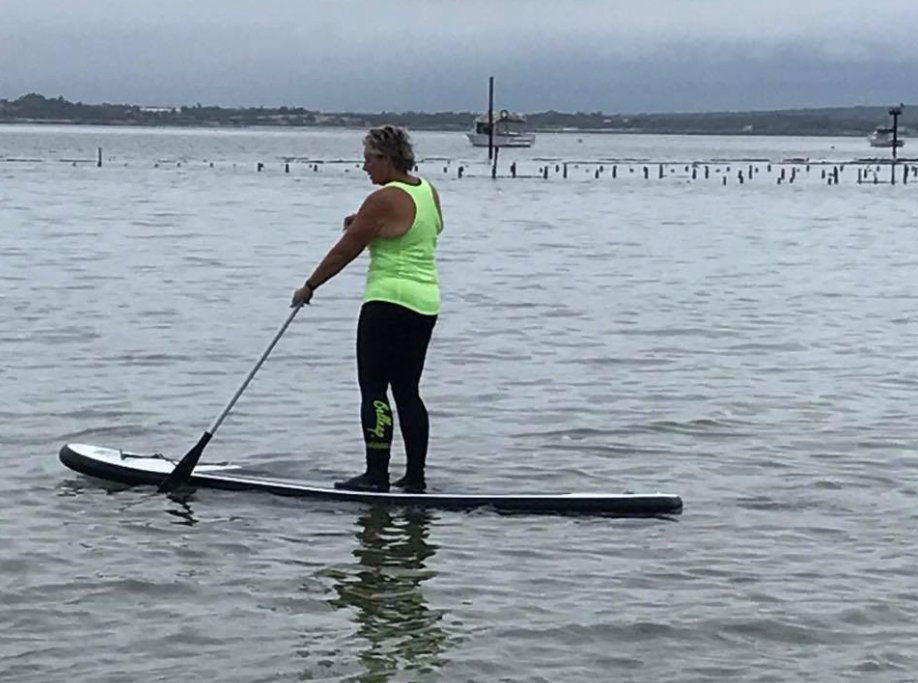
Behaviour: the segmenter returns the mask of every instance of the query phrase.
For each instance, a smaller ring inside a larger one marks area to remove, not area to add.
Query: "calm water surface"
[[[486,151],[471,149],[460,134],[417,133],[421,170],[441,189],[447,226],[439,248],[444,310],[435,332],[423,387],[432,418],[430,484],[443,491],[664,491],[682,494],[686,511],[677,519],[626,520],[379,509],[207,490],[179,502],[145,488],[119,489],[70,473],[56,459],[61,444],[72,440],[181,456],[220,411],[288,312],[288,300],[370,188],[358,166],[360,131],[176,131],[4,127],[0,129],[0,496],[0,672],[4,681],[342,681],[911,681],[918,666],[915,427],[912,412],[918,377],[918,258],[914,254],[918,186],[857,185],[850,166],[838,186],[827,186],[815,166],[789,186],[764,164],[792,158],[847,160],[871,154],[862,140],[542,135],[534,148],[501,155],[531,176],[545,163],[624,159],[616,178],[572,162],[570,178],[487,178]],[[325,287],[289,330],[206,451],[205,460],[233,460],[253,471],[323,483],[355,472],[362,460],[352,342],[365,265],[362,258]],[[694,181],[675,163],[663,180],[643,180],[641,160],[711,161],[712,179]],[[761,165],[752,182],[734,182],[743,159]],[[104,167],[89,163],[102,146]],[[403,467],[398,442],[393,470]]]

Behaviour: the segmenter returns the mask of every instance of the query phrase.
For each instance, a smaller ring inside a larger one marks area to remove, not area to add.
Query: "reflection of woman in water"
[[[444,612],[429,609],[422,598],[421,583],[436,574],[424,564],[435,553],[436,547],[427,541],[431,513],[423,508],[395,510],[384,507],[371,507],[357,519],[356,536],[359,542],[353,553],[359,562],[356,571],[344,573],[337,577],[335,587],[338,597],[329,602],[336,608],[350,607],[356,609],[359,625],[358,634],[368,640],[370,645],[361,655],[368,680],[382,680],[402,669],[431,673],[446,662],[441,656],[447,636],[440,624]]]

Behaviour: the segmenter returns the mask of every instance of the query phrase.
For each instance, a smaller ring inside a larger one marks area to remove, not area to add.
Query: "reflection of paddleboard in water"
[[[572,514],[601,514],[613,516],[648,516],[681,513],[682,501],[678,495],[660,493],[640,494],[636,493],[492,494],[431,493],[415,494],[394,492],[380,493],[353,491],[303,484],[288,480],[246,476],[235,472],[240,468],[227,464],[199,464],[191,473],[188,483],[191,487],[246,491],[260,491],[283,496],[366,503],[462,510],[486,507],[505,512]],[[146,485],[159,486],[176,467],[176,462],[159,455],[145,455],[128,453],[115,449],[82,444],[67,444],[61,448],[60,457],[63,464],[80,473],[103,480],[130,485]]]

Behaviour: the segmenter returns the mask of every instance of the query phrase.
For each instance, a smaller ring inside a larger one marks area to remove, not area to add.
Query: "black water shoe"
[[[424,479],[411,478],[406,474],[394,482],[393,486],[402,489],[404,493],[421,494],[426,492],[426,483]]]
[[[388,475],[384,476],[374,475],[367,472],[347,480],[334,483],[334,488],[339,489],[370,492],[385,493],[389,491],[389,486]]]

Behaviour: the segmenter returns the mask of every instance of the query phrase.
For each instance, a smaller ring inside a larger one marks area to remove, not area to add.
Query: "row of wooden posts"
[[[881,166],[877,166],[872,163],[866,165],[853,162],[849,165],[857,166],[857,183],[880,183]],[[839,176],[845,170],[846,164],[835,164],[829,168],[825,165],[821,165],[821,179],[830,185],[839,183]],[[696,163],[682,165],[685,174],[696,180],[701,174],[705,180],[711,177],[711,165]],[[750,181],[760,174],[761,167],[751,164],[736,171],[736,180],[740,184]],[[794,183],[797,177],[798,169],[796,165],[791,165],[789,174],[786,164],[780,164],[780,172],[776,179],[777,184]],[[910,177],[918,177],[918,166],[902,165],[901,183],[907,183]],[[607,172],[607,164],[595,162],[579,162],[578,166],[582,164],[593,165],[593,178],[598,179]],[[678,164],[657,163],[656,176],[660,180],[668,176],[666,169],[681,166]],[[568,179],[570,162],[554,163],[554,173]],[[539,176],[548,180],[552,166],[548,164],[539,168]],[[644,165],[641,168],[644,180],[650,180],[652,166]],[[611,164],[608,171],[612,179],[618,178],[618,164]],[[732,166],[725,166],[725,174],[721,178],[722,184],[726,185],[728,181],[728,174],[733,173]],[[890,165],[890,183],[896,184],[896,165]],[[515,162],[510,165],[510,177],[517,178],[517,169]],[[771,174],[775,164],[766,163],[767,173]],[[804,164],[805,172],[810,173],[812,164]],[[715,173],[720,173],[720,167],[715,165]],[[629,172],[634,173],[634,167],[629,165]],[[462,178],[462,170],[460,166],[458,177]],[[496,173],[492,170],[492,177],[496,177]]]
[[[592,173],[595,180],[607,173],[613,180],[618,177],[619,165],[594,162],[561,162],[554,164],[554,173],[565,179],[569,178],[570,166],[579,167],[583,165],[593,166]],[[857,183],[879,184],[882,166],[851,163],[857,167]],[[711,164],[692,163],[684,165],[684,171],[695,181],[701,174],[705,180],[711,177]],[[821,170],[821,179],[830,185],[839,183],[840,174],[845,170],[846,164],[838,164],[828,168],[824,166]],[[751,164],[736,171],[737,183],[742,184],[760,174],[760,167]],[[777,184],[787,183],[792,185],[797,177],[798,171],[797,166],[791,166],[788,174],[787,165],[781,164],[780,172],[776,179]],[[918,177],[918,166],[912,167],[902,163],[901,183],[907,183],[910,177]],[[666,167],[672,168],[673,164],[658,163],[656,173],[658,180],[667,177]],[[550,176],[552,168],[551,163],[539,167],[537,176],[547,180]],[[516,162],[512,162],[509,167],[510,177],[514,178],[521,177]],[[643,178],[648,181],[651,177],[651,166],[642,165]],[[465,165],[459,165],[456,169],[457,178],[462,179],[465,174]],[[896,184],[895,167],[891,166],[890,183]],[[311,163],[307,166],[316,173],[319,169],[319,163]],[[256,168],[260,173],[265,167],[265,163],[258,162]],[[772,173],[774,164],[766,163],[767,173]],[[290,162],[285,162],[284,167],[285,173],[290,173]],[[496,166],[492,166],[491,177],[497,178]],[[728,176],[723,174],[721,181],[725,186],[728,182]],[[805,173],[810,173],[812,164],[805,164]],[[724,169],[726,174],[732,173],[732,166],[728,166]],[[715,165],[715,173],[720,173],[720,167]],[[443,168],[444,173],[449,173],[449,166]],[[629,172],[634,173],[634,167],[629,165]]]
[[[896,184],[896,166],[901,165],[901,182],[906,185],[910,178],[918,177],[918,166],[910,166],[904,162],[887,164],[890,170],[889,180],[885,181],[880,178],[883,166],[872,163],[850,162],[846,164],[821,164],[821,179],[830,185],[838,184],[840,176],[848,165],[857,167],[857,184],[877,184],[885,182]],[[595,180],[606,174],[616,179],[619,173],[619,164],[594,161],[544,163],[536,176],[547,180],[553,172],[565,179],[569,177],[570,167],[588,166]],[[661,180],[668,176],[666,168],[682,167],[684,172],[694,180],[701,176],[708,180],[711,175],[711,163],[692,162],[680,164],[672,163],[656,163],[656,177]],[[812,163],[791,164],[789,174],[787,167],[789,162],[779,164],[765,163],[766,172],[772,174],[774,165],[780,166],[780,173],[776,179],[777,184],[793,184],[797,177],[799,164],[810,174]],[[736,170],[736,180],[740,184],[750,181],[760,174],[761,168],[755,164],[748,164]],[[498,178],[498,153],[500,148],[495,148],[490,169],[492,178]],[[638,165],[645,180],[651,179],[653,164]],[[510,177],[533,177],[519,175],[517,161],[509,164]],[[733,173],[733,165],[727,165],[721,181],[725,186],[728,182],[728,175]],[[462,179],[467,168],[460,164],[456,169],[457,178]],[[98,149],[96,165],[100,168],[103,164],[102,147]],[[321,162],[310,161],[307,166],[317,173]],[[257,173],[266,168],[264,162],[256,162]],[[290,174],[290,160],[284,162],[284,172]],[[635,164],[622,164],[628,166],[629,173],[635,173]],[[715,174],[720,174],[720,166],[714,165]],[[443,173],[449,173],[448,165],[443,167]]]

